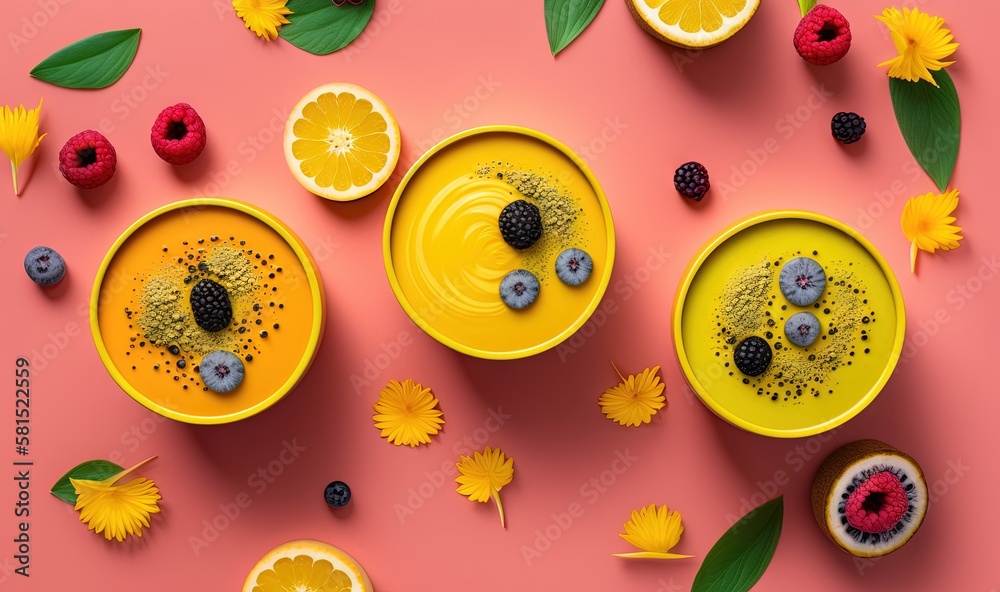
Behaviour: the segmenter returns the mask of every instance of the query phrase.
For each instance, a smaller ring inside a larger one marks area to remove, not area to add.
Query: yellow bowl
[[[608,202],[596,178],[578,156],[561,143],[540,132],[522,127],[501,125],[470,129],[447,138],[423,155],[409,170],[394,194],[385,222],[383,246],[385,267],[394,294],[406,313],[420,328],[446,346],[465,354],[488,359],[515,359],[534,355],[558,345],[583,325],[598,306],[610,282],[615,252],[614,226]],[[497,222],[500,211],[510,202],[523,198],[526,191],[541,208],[545,227],[541,240],[526,251],[517,251],[502,241]],[[499,298],[499,283],[508,272],[521,268],[534,272],[542,286],[536,302],[521,310],[508,309]],[[566,286],[555,276],[554,261],[561,251],[572,246],[587,251],[595,262],[592,276],[579,287]]]
[[[248,204],[226,198],[196,198],[162,206],[136,221],[113,243],[98,271],[91,296],[90,323],[98,353],[115,382],[134,399],[156,413],[175,420],[197,424],[229,423],[254,415],[278,401],[296,385],[308,369],[316,353],[324,331],[325,301],[322,281],[310,253],[296,235],[272,215]],[[231,291],[234,323],[221,332],[209,333],[193,324],[189,301],[191,278],[197,279],[199,263]],[[246,375],[241,385],[227,394],[207,390],[195,369],[201,356],[215,349],[238,351],[245,359]],[[169,290],[176,296],[169,311],[162,303],[171,301],[144,296],[155,290]],[[179,345],[179,355],[169,352],[172,345]],[[184,368],[176,365],[183,358]],[[150,340],[151,333],[160,343]]]
[[[810,436],[830,430],[851,419],[871,403],[889,379],[902,350],[905,327],[905,311],[900,288],[886,261],[862,235],[840,222],[818,214],[799,211],[773,211],[754,215],[738,222],[712,239],[690,264],[684,274],[673,307],[673,336],[682,371],[694,391],[711,410],[737,427],[763,435],[786,438]],[[777,283],[781,265],[796,256],[812,257],[822,265],[828,278],[824,294],[814,306],[796,307],[784,298]],[[732,362],[733,347],[751,334],[767,338],[775,355],[766,372],[759,377],[745,377]],[[790,344],[784,334],[784,322],[792,313],[810,311],[820,320],[822,337],[805,349]]]

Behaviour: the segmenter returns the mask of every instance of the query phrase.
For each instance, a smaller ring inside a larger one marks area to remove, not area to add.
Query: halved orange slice
[[[660,40],[679,46],[691,48],[707,48],[721,43],[734,35],[747,24],[759,6],[761,0],[625,0],[631,14],[638,24],[649,33]]]
[[[244,592],[372,592],[372,585],[363,568],[351,556],[334,546],[314,540],[299,540],[284,544],[267,553],[256,565],[248,576],[242,588]]]
[[[332,83],[318,87],[304,96],[291,112],[286,124],[284,138],[284,153],[289,169],[301,185],[314,194],[336,201],[348,201],[361,198],[377,190],[392,174],[400,155],[400,132],[394,117],[386,104],[374,94],[360,86],[348,83]]]

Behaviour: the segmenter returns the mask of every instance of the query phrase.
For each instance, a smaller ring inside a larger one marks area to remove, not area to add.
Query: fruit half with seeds
[[[502,302],[512,309],[522,309],[532,304],[538,296],[540,289],[540,284],[536,276],[529,271],[523,269],[519,269],[508,273],[501,281],[499,291]]]
[[[807,347],[813,343],[819,335],[821,327],[819,321],[816,316],[809,312],[800,312],[791,316],[786,322],[784,328],[786,336],[791,343],[801,347]]]
[[[222,350],[217,350],[203,357],[199,365],[199,372],[205,386],[216,392],[223,393],[232,391],[240,385],[245,375],[245,370],[242,360],[230,352]]]
[[[304,188],[321,197],[337,201],[348,201],[358,199],[374,192],[388,180],[396,165],[400,154],[400,132],[395,119],[385,102],[369,90],[350,83],[329,83],[307,93],[293,109],[287,121],[284,136],[284,155],[291,173]]]
[[[566,284],[572,286],[577,286],[582,284],[591,276],[594,266],[593,261],[588,253],[580,249],[574,248],[570,248],[563,251],[557,258],[555,264],[556,273],[560,280]]]
[[[793,304],[799,306],[807,306],[817,301],[822,295],[826,287],[826,277],[822,266],[816,261],[807,257],[798,257],[790,260],[783,266],[779,275],[779,287],[784,296]]]
[[[750,21],[760,4],[760,0],[715,0],[711,3],[700,0],[625,0],[630,13],[639,26],[652,36],[662,41],[682,47],[691,48],[707,48],[720,44],[737,33]]]
[[[329,544],[313,540],[299,540],[283,544],[269,552],[256,564],[247,577],[242,588],[243,592],[299,591],[306,592],[371,592],[373,588],[367,573],[355,559],[340,549]]]
[[[843,550],[857,557],[879,557],[895,551],[906,543],[919,528],[926,514],[928,499],[927,485],[921,469],[913,458],[885,443],[877,440],[867,439],[846,444],[832,453],[822,464],[813,481],[811,502],[814,516],[821,530]]]

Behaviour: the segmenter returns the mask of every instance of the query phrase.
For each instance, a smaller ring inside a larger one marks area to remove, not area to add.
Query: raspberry
[[[840,12],[826,5],[818,4],[807,13],[795,30],[793,42],[796,49],[800,56],[808,62],[815,65],[828,65],[836,62],[845,56],[850,48],[852,37],[849,23]]]
[[[203,120],[191,106],[185,103],[179,103],[163,110],[156,119],[151,130],[151,142],[154,150],[159,157],[170,164],[177,165],[188,164],[197,158],[205,148],[206,142],[206,132]]]
[[[72,184],[82,189],[91,189],[102,185],[111,179],[115,173],[117,161],[116,151],[106,137],[94,130],[86,130],[69,139],[60,151],[59,156],[59,169],[63,176]]]
[[[831,130],[834,137],[843,144],[850,144],[856,142],[862,137],[866,130],[866,124],[864,118],[853,112],[839,112],[832,118],[831,125]]]
[[[710,188],[709,176],[707,170],[702,164],[695,162],[688,162],[677,168],[674,174],[674,185],[679,194],[685,197],[699,201],[703,198]]]

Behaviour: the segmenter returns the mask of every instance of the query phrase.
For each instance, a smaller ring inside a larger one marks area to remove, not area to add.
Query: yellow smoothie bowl
[[[470,129],[447,138],[424,154],[410,169],[393,195],[385,223],[383,245],[385,267],[392,290],[406,313],[421,329],[446,346],[465,354],[488,359],[517,359],[537,354],[558,345],[582,326],[598,306],[610,282],[615,252],[615,234],[610,208],[601,187],[585,163],[567,147],[543,133],[523,127],[500,125]],[[499,233],[498,218],[503,207],[521,198],[539,206],[543,222],[543,236],[530,248],[520,252],[507,244]],[[506,273],[523,268],[536,274],[542,287],[534,304],[517,311],[506,306],[500,298],[499,285]],[[591,278],[575,288],[561,282],[555,272],[555,259],[566,247],[585,250],[595,262]]]
[[[840,426],[867,407],[887,383],[899,359],[904,341],[905,313],[900,287],[887,263],[870,242],[853,229],[829,217],[802,211],[771,211],[740,220],[709,241],[685,270],[673,307],[673,337],[681,368],[692,389],[711,410],[737,427],[771,437],[791,438],[815,435]],[[827,283],[816,303],[796,307],[782,293],[779,281],[782,266],[798,257],[810,258],[822,265]],[[751,335],[766,339],[774,355],[766,371],[757,377],[744,375],[735,365],[734,348]],[[785,323],[793,313],[810,312],[819,322],[818,338],[806,348],[791,343],[785,332]]]
[[[249,417],[275,404],[299,382],[313,361],[324,332],[325,300],[322,281],[310,253],[297,236],[276,218],[255,206],[225,198],[196,198],[163,206],[137,220],[113,244],[98,270],[91,297],[90,323],[97,350],[110,375],[127,394],[152,411],[169,418],[192,424],[222,424]],[[225,329],[208,332],[195,323],[190,301],[191,288],[203,279],[211,279],[226,288],[231,300],[232,320]],[[235,389],[221,394],[206,387],[197,368],[203,355],[221,349],[239,356],[245,368],[245,377]]]

